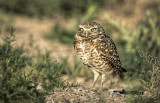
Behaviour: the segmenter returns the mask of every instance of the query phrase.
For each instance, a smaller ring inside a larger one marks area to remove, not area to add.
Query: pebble
[[[83,87],[79,87],[78,90],[79,91],[83,91],[85,89]]]

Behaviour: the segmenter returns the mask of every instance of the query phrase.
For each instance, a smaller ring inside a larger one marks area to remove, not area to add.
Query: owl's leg
[[[102,74],[101,83],[100,89],[101,91],[103,86],[105,79],[106,81],[106,74]]]
[[[94,79],[93,83],[92,88],[94,87],[97,80],[100,75],[100,73],[96,72],[98,71],[93,70],[94,75]]]

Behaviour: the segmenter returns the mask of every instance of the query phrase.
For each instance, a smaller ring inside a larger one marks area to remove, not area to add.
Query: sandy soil
[[[33,18],[22,17],[19,17],[15,18],[14,24],[13,24],[15,28],[16,29],[15,34],[16,35],[18,44],[21,45],[23,44],[27,49],[31,49],[32,52],[33,48],[31,48],[27,45],[30,43],[30,37],[32,36],[34,43],[34,47],[38,46],[38,48],[42,51],[40,52],[45,52],[47,50],[51,51],[51,54],[54,58],[56,60],[60,58],[68,57],[70,55],[74,53],[73,51],[73,47],[71,47],[55,41],[54,42],[52,41],[46,40],[43,36],[49,32],[55,24],[55,20],[48,19],[40,20]]]

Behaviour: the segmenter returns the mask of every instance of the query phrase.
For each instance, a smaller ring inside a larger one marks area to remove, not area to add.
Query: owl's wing
[[[122,66],[120,65],[122,65],[120,60],[119,57],[118,53],[117,52],[116,46],[112,40],[112,39],[106,36],[102,39],[101,43],[102,41],[100,48],[101,46],[101,52],[103,56],[103,60],[107,62],[110,62],[108,63],[112,65],[111,66],[115,68],[116,67],[117,68],[118,66],[118,68]]]

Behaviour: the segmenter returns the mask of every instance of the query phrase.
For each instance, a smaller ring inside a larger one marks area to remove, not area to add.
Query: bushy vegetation
[[[41,16],[52,16],[56,14],[58,12],[62,12],[60,13],[66,15],[70,16],[74,14],[74,13],[79,14],[79,13],[82,14],[87,10],[87,6],[91,4],[92,3],[102,4],[106,1],[104,0],[97,1],[91,0],[88,1],[84,0],[52,0],[45,0],[47,1],[41,0],[10,0],[9,2],[5,0],[1,0],[0,3],[0,8],[5,11],[8,12],[10,12],[18,14],[22,14],[30,16],[36,16],[34,15]],[[115,1],[111,3],[113,4],[115,3],[119,0],[114,0]]]
[[[78,16],[80,14],[84,14],[87,10],[89,5],[95,4],[97,5],[110,7],[114,7],[118,4],[120,4],[124,2],[126,0],[111,0],[113,1],[107,0],[96,0],[98,1],[92,0],[73,0],[44,0],[12,0],[8,1],[4,0],[0,0],[0,9],[2,9],[4,11],[13,13],[17,14],[21,14],[31,16],[46,16],[50,17],[55,15],[59,12],[65,16],[71,16],[76,14]]]
[[[137,93],[130,95],[130,93],[128,93],[129,97],[127,101],[130,103],[130,102],[135,103],[135,102],[138,103],[148,103],[152,102],[155,103],[159,103],[160,101],[160,87],[159,89],[160,85],[160,67],[159,69],[160,63],[159,58],[155,57],[152,56],[146,53],[142,52],[141,51],[140,55],[143,60],[142,64],[143,63],[145,63],[145,65],[149,67],[149,70],[145,71],[147,72],[142,72],[141,75],[144,75],[142,76],[146,78],[139,78],[139,80],[141,83],[141,85],[136,87],[136,88],[132,89],[134,88],[130,89],[137,92]]]
[[[9,102],[23,102],[21,101],[32,102],[34,101],[39,102],[43,102],[44,100],[44,94],[56,87],[59,87],[64,86],[64,82],[60,80],[60,74],[62,70],[62,66],[56,62],[52,60],[49,54],[51,53],[47,52],[44,54],[40,53],[39,52],[37,56],[30,56],[27,50],[23,49],[23,47],[18,47],[14,45],[12,44],[14,43],[16,39],[14,35],[14,29],[12,28],[11,32],[4,39],[3,44],[0,44],[0,102],[4,103]]]

